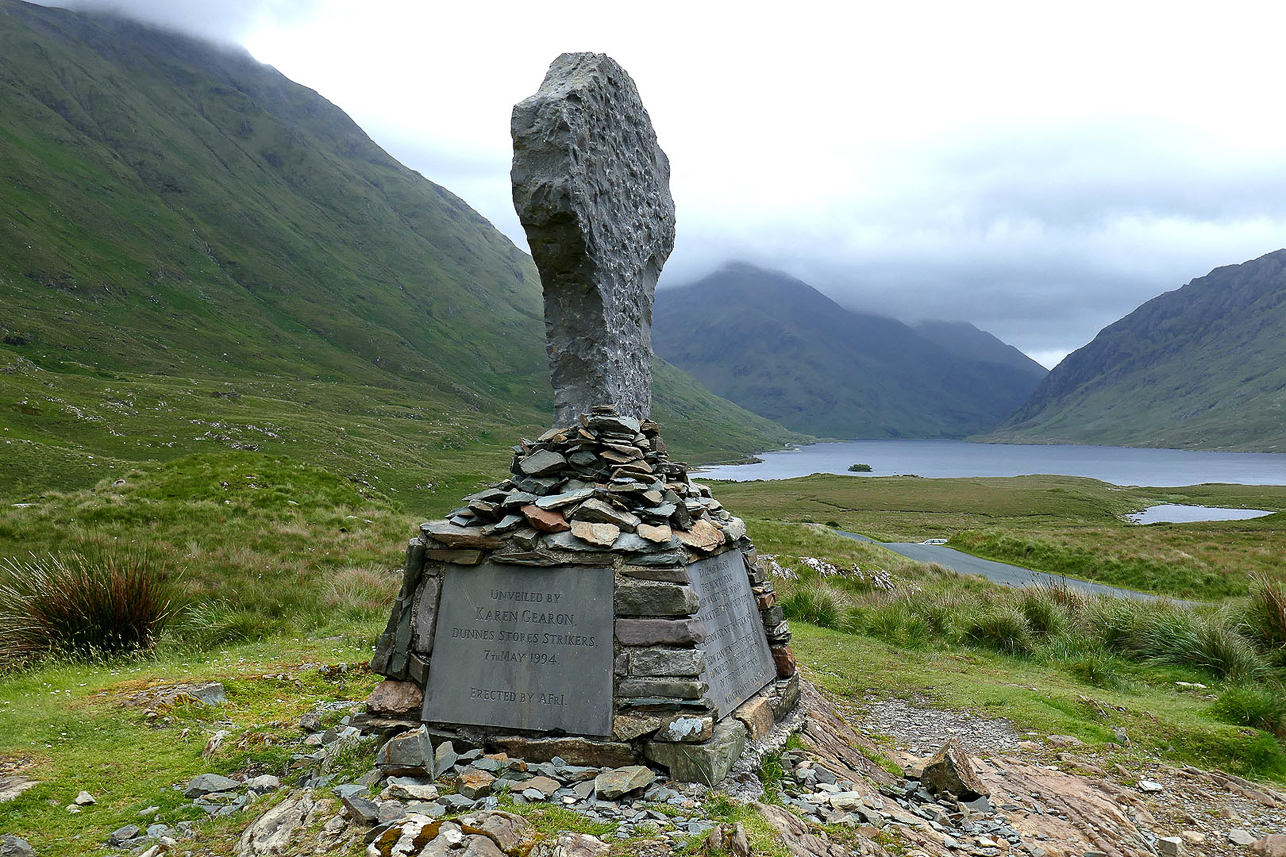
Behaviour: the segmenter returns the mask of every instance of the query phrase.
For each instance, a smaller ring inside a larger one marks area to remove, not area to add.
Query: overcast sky
[[[778,268],[804,279],[846,305],[907,319],[938,318],[969,320],[1050,366],[1141,303],[1224,264],[1235,264],[1286,246],[1286,114],[1279,93],[1286,3],[1218,3],[859,2],[516,2],[447,3],[397,0],[81,0],[79,8],[112,8],[209,38],[236,44],[339,105],[396,158],[457,193],[525,249],[509,193],[510,107],[536,90],[551,59],[563,50],[609,52],[633,75],[672,167],[679,237],[661,285],[682,285],[735,258]]]

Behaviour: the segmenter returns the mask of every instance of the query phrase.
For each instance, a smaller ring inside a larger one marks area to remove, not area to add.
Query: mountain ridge
[[[789,428],[840,438],[919,437],[961,437],[991,428],[1017,407],[1035,385],[1036,379],[1016,368],[957,356],[897,320],[847,310],[799,279],[735,262],[690,285],[658,290],[652,342],[658,354],[692,374],[712,391]]]
[[[1286,250],[1277,250],[1241,264],[1221,266],[1179,288],[1153,298],[1102,331],[1053,370],[1030,400],[986,439],[1037,442],[1061,442],[1255,451],[1286,450],[1286,335]]]

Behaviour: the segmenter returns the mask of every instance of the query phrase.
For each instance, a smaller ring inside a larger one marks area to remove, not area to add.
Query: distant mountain
[[[951,325],[933,330],[948,347],[896,320],[847,310],[800,280],[740,263],[727,266],[691,286],[657,291],[652,345],[657,353],[694,376],[713,392],[792,429],[836,438],[960,437],[993,428],[1024,401],[1040,380],[1039,373],[1013,359],[997,340],[994,346],[983,341],[987,334],[972,335]]]
[[[491,427],[548,425],[552,413],[539,278],[530,259],[459,198],[392,159],[336,106],[237,49],[222,48],[122,19],[0,0],[0,417],[6,441],[30,444],[29,451],[0,465],[0,492],[78,485],[107,473],[105,460],[133,461],[237,444],[311,459],[385,485],[441,484],[436,461],[474,444],[510,444],[513,430],[488,434]],[[709,394],[681,372],[659,364],[655,397],[657,418],[682,420],[676,452],[717,458],[777,445],[794,435]]]
[[[924,320],[914,324],[913,329],[923,337],[935,343],[957,357],[1005,366],[1031,376],[1038,381],[1044,379],[1049,370],[1029,357],[1018,349],[967,322],[959,321]]]
[[[1044,381],[1025,405],[991,438],[1009,440],[1286,452],[1286,250],[1280,250],[1242,264],[1220,267],[1176,290],[1162,294],[1101,331],[1092,342],[1068,356]]]

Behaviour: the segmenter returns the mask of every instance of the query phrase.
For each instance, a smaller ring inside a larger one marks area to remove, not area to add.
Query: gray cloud
[[[970,136],[887,153],[878,180],[841,205],[822,213],[786,212],[779,223],[747,227],[701,218],[687,224],[664,285],[675,285],[709,272],[724,257],[740,257],[791,272],[850,307],[910,320],[940,318],[967,320],[1032,354],[1061,354],[1082,346],[1102,328],[1163,291],[1174,289],[1218,266],[1241,262],[1286,245],[1286,159],[1276,153],[1229,156],[1228,146],[1171,123],[1117,118],[1105,123],[1064,123],[975,130]]]
[[[256,27],[270,21],[287,24],[307,18],[315,6],[314,0],[57,0],[41,4],[89,12],[115,14],[214,42],[238,44]]]

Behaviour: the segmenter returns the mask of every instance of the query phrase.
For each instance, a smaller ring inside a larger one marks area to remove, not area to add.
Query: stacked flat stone
[[[552,429],[536,440],[515,446],[510,478],[470,495],[443,520],[426,522],[409,545],[403,586],[371,665],[375,672],[424,687],[428,680],[443,573],[450,567],[495,564],[542,567],[586,566],[614,575],[613,726],[609,741],[577,743],[580,748],[598,747],[583,757],[609,764],[645,757],[668,767],[678,778],[710,778],[735,761],[747,741],[760,739],[794,709],[799,694],[789,630],[765,569],[761,567],[742,520],[725,510],[706,487],[690,481],[685,464],[669,461],[657,424],[622,416],[606,405],[581,416],[574,427]],[[698,615],[700,601],[688,571],[693,562],[735,551],[737,568],[744,568],[774,662],[778,679],[731,711],[721,710],[703,677],[705,628]],[[541,749],[494,735],[488,744],[530,759]],[[695,744],[710,747],[715,757],[684,768]],[[567,739],[561,739],[559,752],[567,756]]]
[[[536,441],[515,446],[510,478],[471,495],[444,520],[422,524],[428,558],[459,564],[475,564],[484,560],[508,564],[551,566],[565,563],[573,553],[576,564],[595,564],[586,553],[605,552],[645,555],[648,565],[684,561],[684,548],[707,554],[745,537],[744,522],[727,512],[705,487],[690,482],[685,465],[669,461],[656,423],[618,415],[606,405],[581,418],[577,427],[549,430]]]

